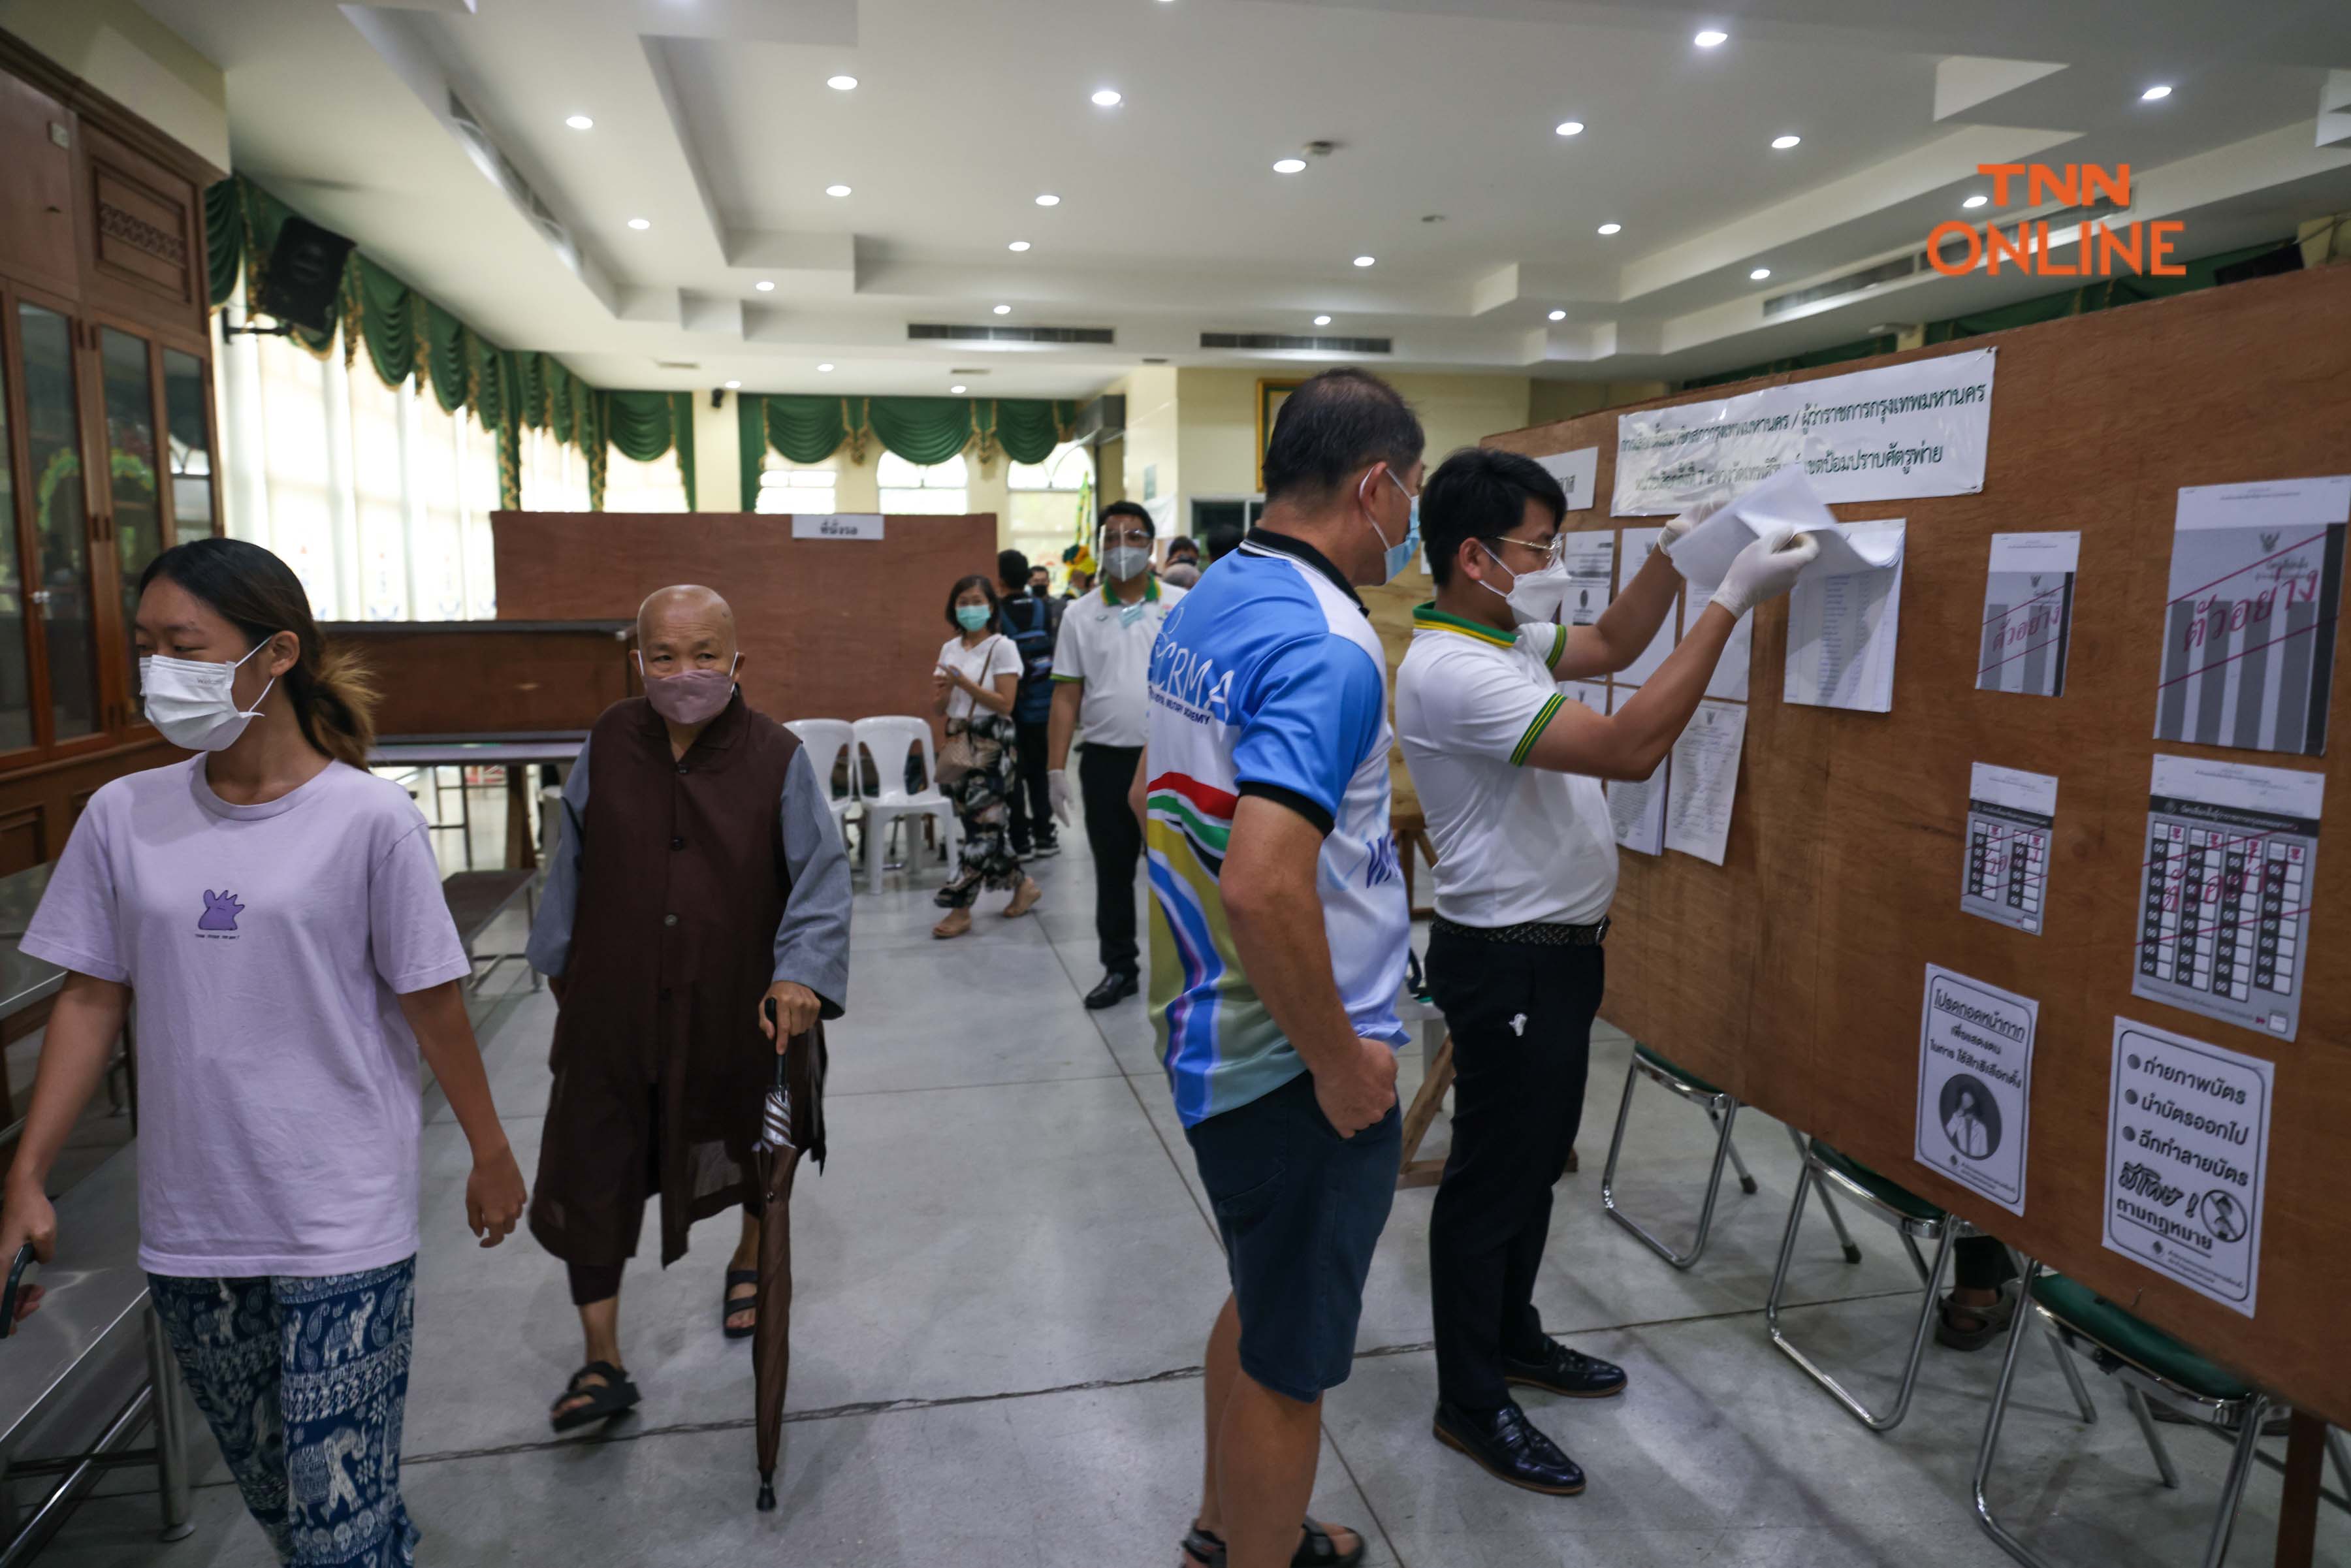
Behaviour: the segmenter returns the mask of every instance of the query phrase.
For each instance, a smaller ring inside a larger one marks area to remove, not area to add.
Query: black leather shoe
[[[1585,1474],[1545,1435],[1531,1425],[1515,1404],[1507,1404],[1493,1412],[1473,1413],[1449,1404],[1438,1405],[1432,1430],[1440,1442],[1464,1454],[1498,1479],[1522,1489],[1544,1494],[1564,1496],[1580,1494],[1585,1488]]]
[[[1547,1339],[1545,1357],[1537,1361],[1522,1361],[1505,1354],[1503,1360],[1505,1380],[1508,1385],[1535,1388],[1573,1398],[1603,1398],[1621,1394],[1626,1385],[1626,1375],[1617,1366],[1568,1348]]]
[[[1106,974],[1102,979],[1083,999],[1086,1009],[1098,1010],[1111,1007],[1137,993],[1140,986],[1135,973],[1113,971]]]

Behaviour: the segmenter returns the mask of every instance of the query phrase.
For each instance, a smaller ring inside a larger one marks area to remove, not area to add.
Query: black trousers
[[[1055,820],[1051,812],[1048,775],[1048,722],[1016,722],[1016,771],[1009,797],[1011,842],[1016,854],[1026,855],[1034,844],[1053,844],[1057,839]]]
[[[1437,930],[1429,939],[1428,980],[1452,1036],[1455,1103],[1452,1146],[1432,1210],[1429,1239],[1436,1353],[1440,1399],[1476,1410],[1509,1401],[1501,1358],[1539,1359],[1545,1341],[1531,1295],[1545,1246],[1554,1185],[1562,1175],[1579,1127],[1588,1075],[1590,1034],[1605,983],[1603,948],[1490,942]]]
[[[1095,917],[1101,962],[1108,972],[1135,975],[1139,968],[1134,904],[1134,881],[1144,842],[1142,831],[1129,803],[1130,788],[1144,748],[1113,747],[1089,742],[1081,752],[1079,779],[1086,831],[1095,866],[1096,888]]]

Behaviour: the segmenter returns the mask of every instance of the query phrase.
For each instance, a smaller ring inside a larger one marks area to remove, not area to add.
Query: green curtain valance
[[[737,398],[743,505],[754,507],[765,454],[771,450],[796,464],[819,464],[847,446],[852,462],[862,463],[869,440],[909,461],[929,466],[969,449],[986,462],[1000,453],[1016,462],[1038,463],[1074,433],[1076,402],[1041,400],[996,400],[914,396],[856,397],[742,393]]]
[[[650,462],[675,449],[684,479],[688,509],[695,506],[692,393],[649,391],[608,391],[596,393],[598,418],[609,444],[634,462]]]

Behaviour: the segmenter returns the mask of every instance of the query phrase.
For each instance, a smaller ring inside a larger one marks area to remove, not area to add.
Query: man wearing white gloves
[[[1548,1338],[1531,1300],[1556,1183],[1573,1147],[1584,1099],[1590,1030],[1603,996],[1603,942],[1617,876],[1616,847],[1600,780],[1648,779],[1691,717],[1740,616],[1788,589],[1818,549],[1811,537],[1782,531],[1747,547],[1656,674],[1607,716],[1562,697],[1557,681],[1602,677],[1629,666],[1669,612],[1681,579],[1659,548],[1592,626],[1554,623],[1568,578],[1557,549],[1565,503],[1559,483],[1530,458],[1489,449],[1457,451],[1429,478],[1422,493],[1421,528],[1437,600],[1416,612],[1413,641],[1395,678],[1396,731],[1436,846],[1436,908],[1427,956],[1428,983],[1451,1030],[1456,1077],[1452,1145],[1431,1216],[1430,1253],[1438,1395],[1435,1435],[1506,1482],[1560,1496],[1583,1490],[1583,1471],[1520,1411],[1511,1385],[1586,1399],[1621,1393],[1625,1373]],[[1695,511],[1668,525],[1662,546],[1703,520]]]
[[[1153,520],[1142,506],[1121,500],[1103,509],[1097,543],[1102,588],[1070,604],[1063,616],[1053,660],[1054,694],[1048,735],[1049,788],[1054,812],[1065,825],[1071,819],[1067,762],[1074,730],[1081,724],[1086,736],[1079,768],[1086,833],[1095,864],[1097,936],[1104,977],[1084,999],[1087,1009],[1105,1009],[1138,992],[1134,878],[1143,846],[1142,831],[1127,800],[1147,732],[1147,678],[1151,648],[1167,612],[1184,596],[1184,589],[1164,582],[1152,573]]]

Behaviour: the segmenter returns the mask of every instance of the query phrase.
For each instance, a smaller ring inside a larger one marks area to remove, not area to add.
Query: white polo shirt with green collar
[[[1052,679],[1057,683],[1081,682],[1083,685],[1078,721],[1089,744],[1117,747],[1142,747],[1147,734],[1148,675],[1152,645],[1167,613],[1187,591],[1147,577],[1143,598],[1131,605],[1119,601],[1107,584],[1070,603],[1063,614],[1054,656]]]
[[[1594,925],[1608,914],[1618,880],[1617,848],[1602,785],[1594,779],[1527,766],[1524,759],[1566,699],[1551,670],[1568,632],[1555,623],[1520,624],[1515,636],[1428,606],[1415,611],[1413,639],[1395,677],[1395,731],[1437,852],[1435,910],[1457,925],[1495,927],[1531,924]]]

